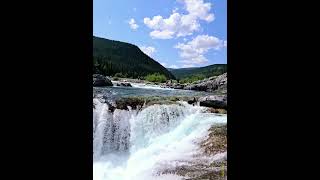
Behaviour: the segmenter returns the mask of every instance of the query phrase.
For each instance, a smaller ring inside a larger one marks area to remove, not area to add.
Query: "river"
[[[140,110],[124,110],[116,109],[112,112],[108,111],[108,105],[98,98],[93,99],[95,106],[93,113],[93,180],[160,180],[177,180],[185,178],[173,173],[161,174],[161,171],[167,167],[178,166],[193,158],[200,151],[197,143],[205,138],[208,134],[208,129],[216,124],[227,124],[227,115],[208,113],[207,114],[204,107],[190,105],[185,102],[180,102],[176,104],[151,105]],[[134,87],[114,87],[94,88],[94,93],[102,95],[111,100],[122,97],[135,96],[187,96],[210,95],[210,93],[181,90],[165,89],[155,86],[150,86],[142,84],[132,84]]]

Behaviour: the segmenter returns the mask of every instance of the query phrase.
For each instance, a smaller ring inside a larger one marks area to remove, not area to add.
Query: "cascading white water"
[[[94,180],[118,180],[171,179],[181,179],[181,177],[174,175],[164,175],[156,176],[157,170],[169,164],[175,166],[178,161],[189,159],[198,151],[195,141],[206,136],[208,129],[214,124],[226,123],[227,119],[225,115],[221,116],[209,113],[203,113],[203,107],[189,105],[184,103],[169,105],[154,105],[147,107],[139,112],[133,110],[129,111],[116,109],[113,113],[109,112],[106,104],[102,103],[95,99],[95,104],[93,125],[94,127],[93,154],[94,158],[93,171]]]
[[[98,99],[94,99],[95,107],[93,118],[93,154],[94,160],[98,159],[101,156],[113,152],[124,152],[129,150],[130,132],[130,125],[129,120],[136,111],[129,111],[116,109],[113,113],[109,112],[108,105],[105,103],[101,103]]]

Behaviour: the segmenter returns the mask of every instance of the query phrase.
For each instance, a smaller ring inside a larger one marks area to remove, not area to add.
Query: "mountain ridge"
[[[93,62],[94,64],[93,69],[93,73],[101,74],[111,76],[113,76],[120,73],[123,77],[140,78],[147,76],[147,75],[157,73],[165,75],[169,79],[175,79],[175,76],[158,62],[144,53],[138,46],[130,43],[93,36]]]
[[[202,76],[205,78],[207,78],[213,76],[217,76],[227,72],[227,64],[213,64],[211,65],[210,65],[202,67],[181,68],[176,69],[170,68],[166,68],[178,79],[190,78],[193,76]]]

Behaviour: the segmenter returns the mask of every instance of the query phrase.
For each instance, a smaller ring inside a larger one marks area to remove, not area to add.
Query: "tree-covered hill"
[[[174,69],[168,68],[169,71],[178,79],[184,79],[194,77],[196,76],[205,78],[213,76],[217,76],[227,72],[227,64],[216,64],[207,66],[203,67],[187,68]]]
[[[101,74],[111,76],[117,75],[130,78],[142,78],[150,74],[158,73],[163,74],[166,78],[171,79],[175,79],[175,77],[164,67],[162,65],[145,54],[135,45],[123,42],[111,40],[106,39],[93,36],[93,62],[94,64],[93,69],[93,73],[97,74]]]

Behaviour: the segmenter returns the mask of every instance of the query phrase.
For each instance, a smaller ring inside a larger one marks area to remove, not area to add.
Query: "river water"
[[[108,105],[98,98],[93,99],[95,105],[93,117],[93,180],[151,180],[155,179],[168,180],[173,180],[184,179],[180,176],[175,174],[162,174],[158,172],[165,167],[180,166],[179,162],[192,159],[193,156],[199,152],[199,148],[197,142],[206,137],[208,133],[207,129],[216,124],[227,124],[227,119],[226,115],[219,115],[211,113],[205,113],[204,107],[190,105],[185,102],[179,102],[178,104],[164,105],[154,105],[146,107],[139,111],[135,110],[123,110],[117,109],[113,112],[108,111]],[[133,84],[134,87],[116,87],[94,88],[94,92],[112,98],[116,98],[128,96],[183,96],[206,95],[210,93],[181,90],[165,89],[154,86],[151,87],[143,84]]]

